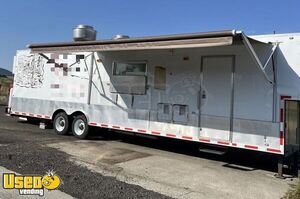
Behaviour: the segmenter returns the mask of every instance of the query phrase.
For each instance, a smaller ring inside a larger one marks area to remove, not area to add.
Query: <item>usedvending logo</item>
[[[54,173],[56,172],[50,171],[43,176],[35,175],[17,175],[14,173],[4,173],[3,176],[3,188],[6,189],[15,189],[19,190],[19,194],[22,195],[35,195],[44,196],[44,193],[45,189],[50,190],[54,190],[58,188],[61,184],[61,180],[59,176]]]

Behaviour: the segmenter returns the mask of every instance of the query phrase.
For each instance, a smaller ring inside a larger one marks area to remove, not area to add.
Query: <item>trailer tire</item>
[[[61,112],[57,114],[56,114],[53,120],[53,125],[55,132],[59,135],[66,135],[68,133],[69,129],[69,120],[68,116],[65,112]]]
[[[73,119],[72,128],[72,132],[75,137],[81,139],[85,139],[88,134],[89,130],[89,128],[86,117],[83,115],[79,115],[77,116]]]

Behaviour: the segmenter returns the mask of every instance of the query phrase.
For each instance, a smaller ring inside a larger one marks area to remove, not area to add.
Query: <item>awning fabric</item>
[[[133,38],[105,40],[93,41],[75,42],[57,43],[35,44],[28,45],[32,52],[35,53],[60,52],[81,52],[104,51],[112,51],[135,50],[141,50],[164,49],[189,48],[209,47],[222,46],[234,45],[232,44],[240,43],[239,35],[233,30],[226,31],[208,32],[200,33],[184,34],[170,35],[149,37]],[[254,40],[249,38],[250,41]]]
[[[232,45],[233,41],[233,37],[221,37],[217,38],[209,38],[193,39],[179,40],[165,41],[143,42],[126,43],[108,44],[101,44],[79,45],[62,46],[40,47],[35,47],[31,48],[33,52],[38,52],[40,53],[61,51],[64,52],[81,52],[88,51],[86,52],[95,51],[114,51],[143,50],[166,49],[191,48],[206,47],[223,46]]]

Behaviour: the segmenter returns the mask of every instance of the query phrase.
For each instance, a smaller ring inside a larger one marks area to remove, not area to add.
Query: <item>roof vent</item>
[[[125,35],[117,34],[119,35],[117,35],[112,39],[117,40],[122,39],[126,39],[131,38],[129,36]]]
[[[85,25],[78,25],[77,27],[73,29],[73,40],[76,41],[92,41],[96,40],[96,35],[97,31],[91,26]]]

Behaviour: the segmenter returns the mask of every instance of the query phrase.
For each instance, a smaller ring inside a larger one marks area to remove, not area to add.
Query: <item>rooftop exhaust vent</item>
[[[76,41],[92,41],[96,40],[96,36],[97,32],[92,26],[86,25],[78,25],[77,27],[73,29],[73,40]]]
[[[117,40],[122,39],[126,39],[131,38],[129,36],[125,35],[117,34],[119,35],[117,35],[112,39]]]

